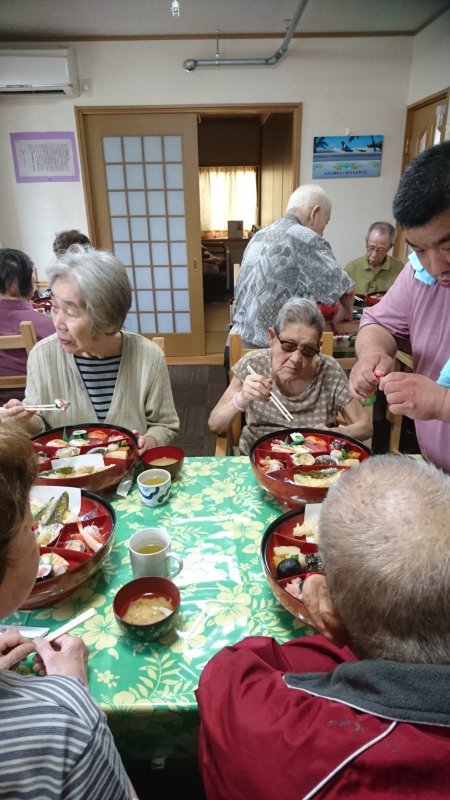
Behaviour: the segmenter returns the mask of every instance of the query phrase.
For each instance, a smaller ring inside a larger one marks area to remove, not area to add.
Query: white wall
[[[311,181],[313,135],[342,135],[348,130],[353,134],[383,134],[385,138],[381,178],[322,181],[333,202],[332,219],[325,233],[341,263],[360,255],[367,226],[374,219],[392,220],[391,206],[399,175],[405,113],[410,85],[413,41],[408,37],[390,38],[293,40],[286,57],[274,67],[204,68],[188,74],[181,68],[185,57],[206,58],[213,56],[214,44],[207,40],[186,42],[97,42],[76,44],[80,77],[93,80],[93,97],[70,100],[14,99],[0,101],[0,239],[2,245],[20,248],[31,254],[44,278],[44,269],[51,257],[51,244],[55,231],[70,227],[87,230],[82,183],[34,184],[15,184],[9,137],[11,131],[75,130],[73,105],[175,105],[303,102],[301,181]],[[238,40],[222,43],[222,57],[270,56],[275,48],[274,41]],[[429,82],[436,81],[434,70]]]
[[[409,91],[408,96],[408,104],[412,104],[441,90],[447,89],[450,85],[450,9],[413,39],[413,56]]]

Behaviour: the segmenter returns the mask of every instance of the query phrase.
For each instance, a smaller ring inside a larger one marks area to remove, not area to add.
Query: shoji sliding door
[[[144,109],[80,109],[78,113],[79,131],[90,232],[96,245],[113,251],[125,265],[133,288],[133,305],[126,321],[126,329],[146,335],[164,335],[167,355],[204,354],[204,341],[197,141],[197,120],[195,114],[157,114]]]

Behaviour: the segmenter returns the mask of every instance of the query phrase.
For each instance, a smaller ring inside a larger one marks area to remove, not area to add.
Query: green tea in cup
[[[161,468],[152,468],[145,471],[138,475],[137,484],[140,497],[143,504],[149,507],[158,507],[168,500],[171,489],[171,476],[169,472]]]
[[[164,548],[165,545],[160,543],[147,543],[149,544],[144,544],[136,548],[137,552],[143,554],[149,554],[161,552]]]
[[[172,578],[179,573],[183,566],[183,559],[175,553],[171,553],[171,536],[165,528],[146,528],[134,533],[129,540],[129,554],[134,577],[155,576]]]

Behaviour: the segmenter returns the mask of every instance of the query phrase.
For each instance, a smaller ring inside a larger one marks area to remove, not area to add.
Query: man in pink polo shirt
[[[385,394],[391,412],[415,419],[417,437],[423,456],[450,474],[450,140],[427,149],[412,161],[400,180],[393,207],[395,217],[405,231],[407,241],[412,250],[407,264],[381,302],[364,312],[356,342],[357,361],[350,376],[350,391],[356,398],[373,393],[378,386]],[[397,341],[409,339],[413,362],[413,373],[393,372]]]

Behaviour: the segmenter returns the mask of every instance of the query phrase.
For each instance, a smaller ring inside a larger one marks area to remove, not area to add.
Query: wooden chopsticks
[[[287,421],[291,422],[293,419],[293,415],[289,411],[282,403],[274,394],[273,392],[270,392],[270,400],[277,408]],[[253,368],[249,364],[247,368],[249,372],[253,375],[257,374]]]

